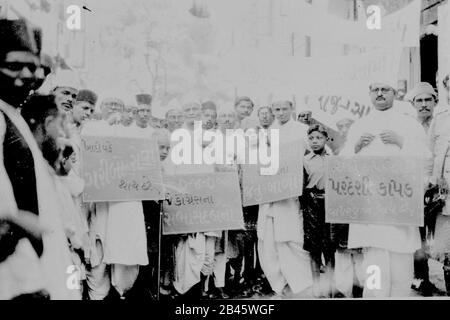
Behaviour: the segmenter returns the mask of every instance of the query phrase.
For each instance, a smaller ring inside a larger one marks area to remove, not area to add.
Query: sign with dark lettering
[[[327,161],[326,202],[326,221],[333,223],[361,223],[378,224],[424,226],[423,209],[424,189],[423,184],[423,163],[422,159],[410,157],[391,157],[359,156],[350,158],[338,156],[330,156]]]
[[[156,200],[162,199],[163,192],[162,173],[158,149],[155,140],[139,138],[108,137],[82,136],[81,152],[83,177],[85,181],[85,187],[82,199],[86,202]]]
[[[164,175],[165,197],[164,205],[163,234],[178,234],[224,230],[244,229],[242,205],[237,172],[225,172],[194,174],[172,175]]]
[[[297,141],[292,143],[288,143],[280,145],[279,152],[279,167],[277,173],[273,175],[262,175],[260,169],[261,165],[256,165],[246,164],[242,165],[242,177],[243,199],[243,205],[247,206],[278,201],[300,196],[302,192],[303,182],[303,150],[301,147],[303,142]]]

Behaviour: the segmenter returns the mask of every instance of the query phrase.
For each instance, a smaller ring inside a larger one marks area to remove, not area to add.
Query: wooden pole
[[[160,292],[161,272],[161,253],[162,231],[163,211],[163,201],[159,200],[160,208],[159,217],[158,238],[158,256],[157,277],[157,301],[161,300],[160,299]]]

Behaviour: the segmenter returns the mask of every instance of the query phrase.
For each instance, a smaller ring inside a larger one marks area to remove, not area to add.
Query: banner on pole
[[[180,175],[164,175],[163,179],[166,192],[164,206],[163,235],[225,230],[244,229],[243,215],[239,185],[237,172],[218,172],[216,173],[190,174]]]

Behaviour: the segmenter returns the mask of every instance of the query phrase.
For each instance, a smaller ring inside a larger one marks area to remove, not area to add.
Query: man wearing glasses
[[[55,95],[55,101],[59,109],[65,113],[69,114],[72,110],[77,97],[78,91],[80,84],[79,80],[73,70],[67,70],[63,69],[65,70],[60,70],[55,73],[50,80],[52,84],[51,94]]]
[[[397,84],[386,79],[372,83],[369,87],[369,93],[374,109],[369,115],[355,122],[349,131],[347,142],[342,154],[348,156],[385,156],[389,157],[402,156],[430,157],[430,153],[426,143],[426,135],[424,130],[414,118],[396,111],[393,107],[396,92],[394,88]],[[363,297],[407,297],[410,293],[410,288],[414,273],[414,252],[421,248],[421,239],[418,226],[402,226],[362,223],[351,223],[349,227],[348,248],[363,248],[363,266],[367,267],[373,265],[379,266],[381,272],[380,287],[374,289],[369,287],[365,281]],[[364,267],[363,273],[367,272]]]

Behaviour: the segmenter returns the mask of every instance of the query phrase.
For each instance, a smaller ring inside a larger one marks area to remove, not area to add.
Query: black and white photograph
[[[175,318],[250,315],[268,319],[280,300],[299,301],[444,300],[450,296],[450,8],[449,0],[0,0],[0,300],[22,301],[77,300],[129,301],[160,304]]]

